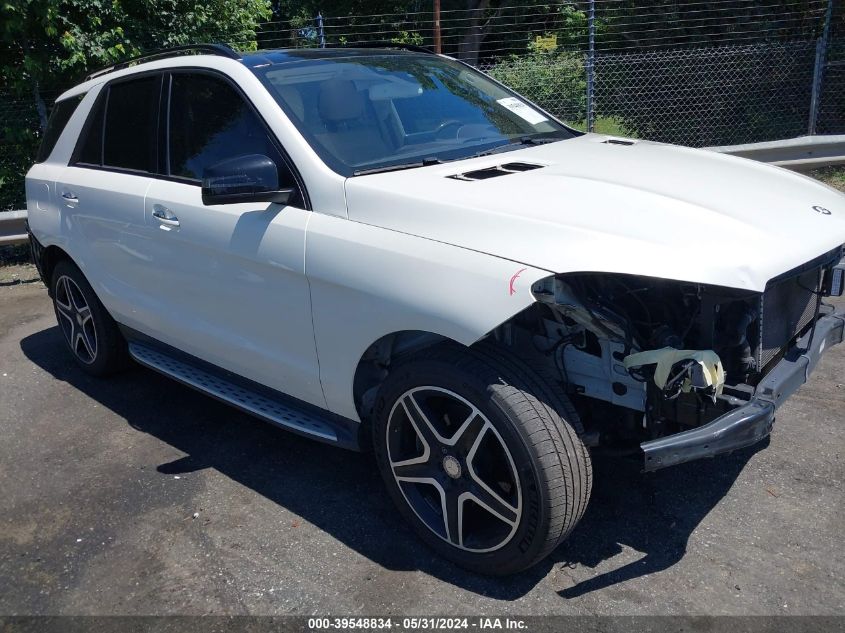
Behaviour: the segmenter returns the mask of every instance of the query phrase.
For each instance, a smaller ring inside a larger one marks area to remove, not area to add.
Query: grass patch
[[[636,137],[625,131],[620,121],[613,117],[599,117],[595,120],[594,127],[595,133],[621,137],[636,138]],[[569,125],[581,131],[586,131],[586,121],[582,120],[578,121],[564,121]]]
[[[840,190],[841,191],[845,191],[845,166],[833,166],[814,170],[809,173],[810,176],[819,180],[830,186]]]

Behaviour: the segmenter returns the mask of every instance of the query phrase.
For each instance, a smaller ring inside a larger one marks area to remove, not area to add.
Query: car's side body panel
[[[313,212],[272,203],[249,203],[203,206],[199,186],[163,180],[153,180],[143,206],[143,223],[137,232],[126,236],[134,260],[122,270],[128,292],[133,288],[136,313],[123,316],[122,322],[191,355],[309,403],[325,407],[318,375],[308,284],[303,271],[307,222]],[[180,221],[177,227],[162,224],[152,215],[155,205],[165,206]]]
[[[56,199],[61,218],[64,248],[80,268],[111,315],[118,321],[133,318],[142,307],[138,302],[139,294],[131,282],[134,263],[141,254],[131,248],[132,237],[139,229],[143,221],[143,200],[152,180],[143,176],[115,173],[107,173],[80,167],[66,167],[56,179]],[[65,199],[65,195],[73,196],[71,200]]]
[[[328,406],[332,412],[358,420],[353,394],[353,381],[357,365],[369,346],[387,334],[406,331],[431,332],[468,346],[532,303],[531,283],[549,275],[548,271],[529,267],[496,257],[315,212],[308,226],[306,253],[306,271],[311,287],[312,305],[322,384]]]

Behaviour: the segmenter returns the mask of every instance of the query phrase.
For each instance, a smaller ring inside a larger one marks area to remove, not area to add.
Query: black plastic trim
[[[45,276],[43,260],[44,248],[42,244],[35,238],[30,229],[28,221],[26,223],[26,229],[29,239],[31,256],[36,267],[38,273],[43,283],[49,287],[49,283]]]
[[[748,403],[698,428],[646,442],[640,445],[644,458],[644,471],[650,471],[728,452],[753,445],[770,434],[774,423],[776,409],[806,382],[824,352],[830,347],[842,343],[845,330],[845,310],[824,315],[816,322],[815,327],[800,338],[797,342],[758,385],[752,398]]]

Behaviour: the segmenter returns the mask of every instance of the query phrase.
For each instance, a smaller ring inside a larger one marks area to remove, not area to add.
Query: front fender
[[[387,334],[407,330],[432,332],[468,346],[534,302],[531,285],[551,272],[474,251],[333,216],[314,213],[308,223],[305,268],[311,289],[313,318],[322,387],[330,410],[351,419],[359,419],[353,396],[353,382],[359,360],[370,345]]]

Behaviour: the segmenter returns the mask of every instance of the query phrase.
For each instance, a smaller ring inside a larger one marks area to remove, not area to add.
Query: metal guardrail
[[[704,149],[752,159],[796,170],[804,170],[827,166],[845,164],[845,135],[828,135],[824,136],[804,136],[785,140],[730,146],[710,147]],[[0,212],[0,246],[20,244],[26,242],[28,238],[25,226],[27,215],[25,209],[15,211]]]
[[[13,211],[0,212],[0,246],[13,245],[24,243],[28,240],[26,229],[27,213],[26,209]]]
[[[705,149],[752,159],[796,170],[805,170],[834,165],[845,164],[845,135],[822,135],[818,136],[805,136],[784,140],[731,146],[711,147]]]

